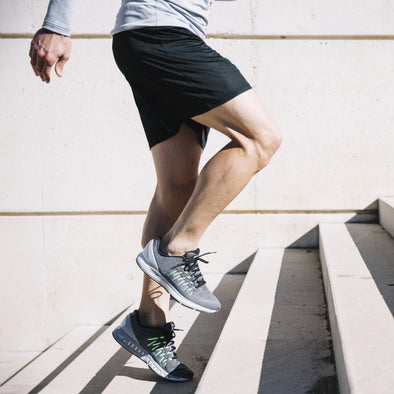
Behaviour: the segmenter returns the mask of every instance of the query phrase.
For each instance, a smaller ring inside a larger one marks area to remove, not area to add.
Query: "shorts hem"
[[[149,140],[148,141],[150,151],[154,146],[171,138],[175,136],[179,131],[181,126],[189,120],[193,121],[193,117],[201,115],[227,102],[245,92],[254,88],[248,84],[242,88],[232,92],[226,95],[220,99],[206,105],[207,109],[197,114],[189,116],[183,119],[179,123],[179,127],[174,128],[175,132],[169,132],[170,128],[166,127],[167,133],[161,140],[155,141],[151,144]],[[201,136],[201,133],[191,127],[194,132],[199,135],[200,139],[200,144],[204,150],[207,141],[208,133],[210,128],[208,126],[201,124],[201,128],[207,128],[207,130],[204,137]],[[195,121],[193,122],[200,123]]]
[[[211,103],[207,103],[207,110],[196,115],[193,115],[192,117],[204,114],[206,112],[207,112],[224,104],[236,97],[249,90],[253,89],[251,85],[248,84],[243,87],[242,88],[227,94],[219,99]]]

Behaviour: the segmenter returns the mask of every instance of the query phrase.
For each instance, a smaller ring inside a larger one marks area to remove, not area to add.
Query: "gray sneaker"
[[[122,323],[112,332],[114,339],[123,347],[146,363],[153,372],[168,380],[175,381],[187,381],[192,379],[193,373],[186,365],[179,363],[176,359],[175,347],[174,344],[175,331],[174,323],[170,322],[161,328],[152,328],[142,326],[139,320],[138,310],[134,312],[126,316]]]
[[[219,301],[211,292],[206,285],[199,268],[198,261],[209,263],[201,258],[199,249],[188,252],[182,256],[169,256],[160,251],[160,238],[155,238],[149,242],[141,253],[137,257],[137,263],[143,272],[167,290],[172,297],[181,304],[194,310],[211,313],[218,311],[221,306]]]

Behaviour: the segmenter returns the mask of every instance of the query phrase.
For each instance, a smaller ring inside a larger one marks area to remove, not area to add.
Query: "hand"
[[[71,49],[71,42],[70,37],[63,36],[44,29],[39,29],[32,40],[29,53],[31,60],[31,65],[36,75],[40,77],[44,82],[49,83],[50,81],[50,73],[53,65],[55,65],[55,72],[61,78],[63,74],[63,67],[70,57]]]

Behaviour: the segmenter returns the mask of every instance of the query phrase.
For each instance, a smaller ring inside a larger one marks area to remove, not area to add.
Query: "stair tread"
[[[385,197],[381,197],[378,199],[387,203],[387,204],[392,206],[393,208],[394,206],[394,196],[387,196]]]
[[[106,329],[71,363],[64,368],[53,380],[40,391],[40,394],[48,393],[49,394],[55,393],[59,394],[74,393],[79,393],[102,366],[109,359],[114,355],[119,348],[112,337],[112,331],[131,310],[126,310],[109,326],[105,327]]]
[[[394,323],[389,309],[378,289],[367,266],[364,261],[345,224],[320,224],[320,253],[325,285],[339,381],[342,392],[368,393],[377,391],[383,393],[390,392],[394,383],[392,372],[394,368]],[[356,224],[351,226],[360,226]]]
[[[247,275],[222,332],[221,336],[209,361],[198,388],[198,393],[220,392],[222,382],[226,382],[226,390],[237,387],[241,381],[244,392],[258,392],[262,360],[267,339],[277,282],[279,274],[284,251],[283,249],[265,249],[258,251],[250,267]],[[260,297],[256,297],[254,289],[261,291]],[[269,260],[270,264],[265,264],[265,260]],[[244,346],[247,342],[247,350]]]
[[[263,357],[267,357],[267,370],[271,374],[264,383],[276,385],[282,380],[288,389],[288,374],[298,379],[300,387],[313,381],[307,379],[302,369],[311,370],[310,365],[305,369],[305,350],[308,346],[309,338],[300,345],[296,340],[284,341],[295,328],[287,325],[284,317],[282,327],[276,327],[273,338],[269,339],[270,331],[273,325],[272,312],[276,303],[280,303],[280,313],[288,315],[291,321],[299,321],[304,317],[300,313],[301,309],[310,311],[310,316],[319,315],[317,324],[325,328],[325,323],[320,306],[321,300],[316,305],[306,302],[303,309],[295,305],[290,293],[277,293],[277,284],[283,268],[284,254],[290,257],[304,252],[303,261],[310,260],[316,252],[307,255],[305,251],[296,251],[286,252],[282,249],[265,249],[258,252],[244,281],[245,275],[206,275],[210,289],[216,287],[215,293],[222,302],[222,309],[214,314],[201,314],[174,303],[171,308],[170,319],[175,321],[177,327],[186,330],[177,333],[176,344],[181,343],[177,351],[179,360],[186,363],[195,373],[195,378],[190,382],[170,386],[151,372],[144,363],[121,348],[112,339],[111,332],[124,315],[115,322],[68,365],[53,379],[45,385],[40,393],[68,393],[72,392],[89,393],[103,392],[107,394],[113,394],[130,390],[141,393],[160,392],[182,393],[195,392],[199,383],[198,390],[202,393],[219,392],[224,388],[217,385],[225,379],[227,393],[240,388],[239,383],[246,392],[257,392],[261,383]],[[323,360],[314,373],[317,377],[323,370],[329,378],[333,372],[332,364]],[[284,365],[288,364],[289,358],[293,357],[292,370],[281,376],[277,366],[278,361]],[[306,287],[299,293],[309,299],[309,293],[316,293],[319,289]],[[320,353],[314,351],[319,357],[328,358],[330,353],[325,343]],[[275,344],[274,351],[264,354],[268,340]],[[290,265],[295,264],[294,271],[303,273],[297,261],[292,257]],[[219,360],[220,368],[215,372],[215,360]],[[242,367],[237,369],[234,360],[240,361]],[[247,357],[236,357],[245,354],[245,343],[247,347]],[[212,375],[213,385],[209,384],[209,375]],[[287,347],[295,351],[289,356]],[[301,329],[301,336],[305,336],[303,327],[297,327]],[[284,343],[278,349],[275,343]],[[320,298],[324,298],[320,288]],[[200,381],[205,368],[206,373]],[[304,277],[303,283],[309,283]],[[224,364],[221,360],[230,361]],[[287,277],[295,276],[287,273]],[[52,369],[57,367],[54,362]],[[308,326],[312,320],[307,320]]]
[[[68,357],[94,334],[101,327],[97,326],[81,326],[75,328],[49,348],[34,359],[0,388],[0,393],[7,393],[16,392],[14,393],[30,392],[35,387],[53,371],[55,367],[63,363]]]
[[[157,376],[140,360],[119,346],[112,338],[111,332],[120,322],[135,306],[124,312],[111,326],[101,327],[80,327],[76,328],[41,355],[0,389],[6,394],[28,392],[34,389],[33,393],[91,393],[102,392],[114,394],[131,390],[141,393],[149,393],[153,390],[183,394],[187,392],[194,392],[207,362],[219,336],[245,275],[209,274],[205,276],[210,288],[215,289],[215,293],[222,301],[222,309],[216,314],[201,314],[195,311],[184,307],[176,302],[172,302],[169,319],[175,321],[177,328],[184,329],[176,333],[175,341],[178,346],[177,352],[179,360],[187,364],[195,373],[195,380],[177,385],[170,384]],[[69,357],[95,333],[95,338],[77,354],[70,363],[62,364]]]
[[[0,386],[5,382],[13,377],[19,371],[25,366],[38,356],[42,352],[32,351],[34,352],[18,351],[12,352],[0,352]]]
[[[394,197],[382,197],[380,198],[379,199],[379,222],[391,236],[394,237]]]
[[[178,384],[173,384],[157,377],[145,364],[135,357],[131,357],[105,388],[103,394],[118,394],[132,390],[139,393],[166,393],[177,394],[194,393],[209,358],[223,327],[245,275],[209,274],[204,276],[210,289],[214,290],[214,294],[222,301],[222,307],[219,312],[213,314],[205,313],[200,313],[185,307],[176,302],[172,303],[170,310],[169,319],[176,323],[176,327],[184,331],[176,331],[175,345],[178,347],[176,351],[179,361],[186,364],[194,373],[194,380]],[[97,391],[92,392],[101,392],[102,387]]]
[[[394,315],[394,239],[378,224],[347,224],[346,226],[364,261],[374,281],[386,304],[390,310],[392,315]]]
[[[275,392],[279,393],[298,392],[307,392],[312,389],[323,390],[329,386],[336,392],[335,368],[330,357],[331,351],[329,334],[326,328],[325,311],[325,304],[318,260],[317,251],[272,249],[260,249],[251,266],[198,388],[198,392],[203,394],[221,392],[232,393],[247,392]]]

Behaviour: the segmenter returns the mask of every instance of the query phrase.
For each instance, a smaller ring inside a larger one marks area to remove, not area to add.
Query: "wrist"
[[[56,31],[51,30],[47,28],[44,27],[40,29],[40,32],[46,34],[54,34],[64,37],[69,37],[69,35],[66,35]]]

